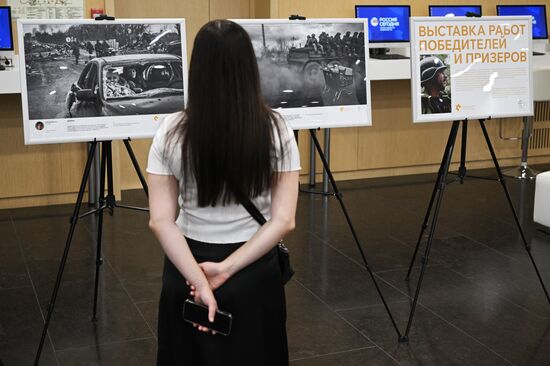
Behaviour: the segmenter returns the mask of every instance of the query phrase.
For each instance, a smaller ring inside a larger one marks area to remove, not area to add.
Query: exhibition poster
[[[152,137],[164,115],[183,110],[187,85],[187,53],[185,47],[185,24],[183,19],[152,19],[134,20],[127,19],[101,23],[93,20],[18,20],[19,51],[21,62],[21,83],[25,144],[53,143]]]
[[[348,19],[264,20],[260,19],[248,20],[237,19],[233,21],[240,24],[250,35],[258,63],[261,81],[262,92],[268,104],[283,116],[294,129],[330,128],[371,125],[370,84],[368,76],[368,33],[365,19]]]
[[[84,0],[8,0],[7,5],[11,7],[13,19],[78,19],[83,18],[84,12]]]
[[[456,17],[431,17],[411,18],[411,79],[413,122],[447,121],[469,119],[529,116],[533,115],[531,16],[474,18]]]

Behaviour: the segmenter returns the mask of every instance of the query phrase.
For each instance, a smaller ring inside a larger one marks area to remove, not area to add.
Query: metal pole
[[[94,155],[89,177],[88,186],[89,190],[88,195],[88,205],[99,209],[99,201],[100,169],[100,148],[95,149]],[[88,149],[89,151],[92,143],[88,143]]]
[[[533,131],[533,117],[532,116],[523,118],[524,126],[522,137],[522,152],[520,172],[520,176],[517,178],[526,179],[535,179],[539,172],[529,168],[527,163],[528,157],[529,141]]]
[[[529,167],[527,162],[528,158],[529,141],[533,131],[533,116],[529,117],[523,117],[523,129],[521,139],[521,162],[519,167],[510,169],[505,172],[505,175],[519,179],[535,179],[539,172]]]
[[[313,139],[314,138],[310,136],[310,162],[309,167],[310,165],[309,178],[309,187],[314,187],[316,183],[316,179],[315,175],[316,171],[316,154],[315,145]],[[312,133],[316,133],[315,131]]]
[[[330,134],[331,130],[328,128],[324,130],[324,154],[327,162],[327,166],[330,166]],[[328,193],[329,181],[328,172],[326,168],[324,169],[323,178],[323,191],[324,193]]]

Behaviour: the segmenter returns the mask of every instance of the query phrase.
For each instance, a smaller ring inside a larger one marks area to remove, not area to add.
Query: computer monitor
[[[533,39],[548,39],[548,34],[546,16],[546,5],[497,5],[497,15],[502,16],[525,15],[530,15],[533,17],[532,26],[532,33]]]
[[[429,5],[429,16],[467,16],[471,14],[475,14],[477,16],[482,16],[482,5]]]
[[[355,10],[356,18],[368,18],[369,48],[393,48],[408,47],[410,40],[409,27],[410,5],[356,5]]]
[[[6,6],[0,6],[0,51],[10,51],[14,49],[13,41],[12,28],[12,24],[10,7]]]

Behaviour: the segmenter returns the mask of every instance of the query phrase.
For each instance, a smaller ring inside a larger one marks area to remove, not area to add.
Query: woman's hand
[[[223,262],[215,263],[217,262],[203,262],[198,264],[200,268],[201,268],[207,279],[211,289],[215,290],[223,285],[231,276],[229,272]]]
[[[212,290],[208,284],[198,288],[191,285],[191,293],[194,297],[195,302],[208,306],[208,320],[212,323],[214,322],[216,310],[218,309],[216,300]],[[211,330],[207,327],[197,325],[196,328],[200,331],[204,332],[208,332]],[[212,332],[214,335],[215,333],[213,330]]]

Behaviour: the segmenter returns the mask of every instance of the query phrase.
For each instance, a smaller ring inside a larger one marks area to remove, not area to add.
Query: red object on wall
[[[91,18],[94,19],[98,16],[102,14],[104,14],[104,9],[91,8]]]

